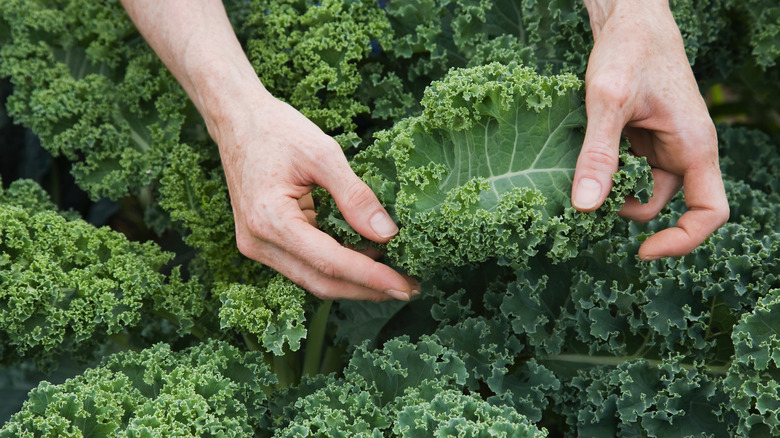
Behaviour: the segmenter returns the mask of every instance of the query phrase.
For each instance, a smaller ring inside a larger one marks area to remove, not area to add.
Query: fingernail
[[[410,292],[410,296],[412,297],[419,296],[421,293],[421,291],[416,289],[412,289]]]
[[[382,211],[378,211],[371,217],[369,223],[372,229],[380,236],[384,238],[391,237],[398,233],[399,229],[388,215]]]
[[[405,301],[409,301],[410,299],[409,295],[403,292],[390,289],[392,290],[386,290],[385,293],[391,297],[397,300]]]
[[[597,206],[600,197],[601,189],[601,184],[596,180],[589,178],[582,178],[579,182],[576,190],[572,199],[572,203],[575,208],[582,209],[591,209]]]
[[[642,261],[646,261],[647,262],[656,260],[661,258],[661,256],[653,255],[647,255],[640,257],[641,262]]]

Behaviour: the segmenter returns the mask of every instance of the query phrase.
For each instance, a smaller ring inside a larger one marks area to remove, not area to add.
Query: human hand
[[[317,229],[310,192],[316,186],[321,186],[330,192],[347,221],[363,236],[375,242],[387,242],[397,233],[398,229],[369,187],[353,173],[339,145],[299,112],[266,93],[252,102],[250,112],[244,104],[241,109],[221,118],[212,134],[219,145],[235,218],[237,244],[242,254],[272,267],[323,300],[340,298],[380,301],[392,298],[406,300],[420,288],[417,281],[396,271],[364,254],[342,246],[329,236]]]
[[[310,191],[320,185],[330,192],[348,223],[363,236],[375,242],[387,242],[398,230],[369,187],[353,173],[339,145],[296,110],[271,96],[259,80],[234,32],[221,1],[209,0],[194,2],[187,0],[152,1],[123,0],[123,5],[146,39],[184,88],[203,117],[210,135],[218,144],[229,190],[235,219],[237,245],[244,255],[271,267],[322,299],[358,299],[380,301],[392,298],[406,300],[421,289],[417,281],[373,260],[370,252],[362,253],[341,246],[332,238],[317,229]]]
[[[584,143],[577,163],[572,194],[572,205],[580,211],[593,211],[603,203],[612,185],[611,175],[618,169],[618,146],[624,130],[634,154],[647,157],[654,177],[654,193],[649,203],[640,205],[636,199],[629,199],[621,211],[622,215],[632,220],[647,221],[653,218],[683,186],[687,209],[675,226],[656,233],[648,238],[639,249],[640,260],[651,260],[667,256],[681,256],[693,250],[728,219],[729,209],[718,163],[717,134],[686,57],[681,36],[665,0],[592,0],[586,2],[593,30],[595,44],[590,56],[585,82],[588,123]]]

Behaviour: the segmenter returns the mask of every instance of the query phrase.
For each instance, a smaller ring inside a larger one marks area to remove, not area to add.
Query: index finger
[[[291,253],[325,277],[332,278],[344,281],[377,291],[382,292],[395,299],[407,299],[411,296],[413,287],[419,288],[402,275],[383,263],[378,262],[366,255],[340,245],[335,239],[304,221],[292,221],[288,226],[283,241],[278,245],[286,248]]]
[[[638,255],[641,260],[653,260],[663,257],[676,257],[690,253],[703,242],[716,230],[728,220],[730,211],[720,170],[716,162],[693,167],[686,170],[683,180],[683,187],[686,205],[688,209],[678,220],[676,226],[658,232],[648,238],[641,246]]]

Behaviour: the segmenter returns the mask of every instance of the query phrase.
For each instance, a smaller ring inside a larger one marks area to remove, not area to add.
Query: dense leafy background
[[[45,429],[58,436],[99,435],[339,436],[780,436],[780,360],[777,356],[780,306],[780,8],[774,0],[671,0],[671,5],[686,44],[687,55],[718,126],[721,165],[731,208],[730,221],[690,255],[646,263],[635,258],[638,246],[649,234],[673,224],[685,207],[680,195],[650,224],[629,223],[614,215],[625,194],[647,195],[647,166],[625,153],[613,196],[602,211],[588,215],[573,212],[567,200],[570,168],[583,136],[581,80],[592,38],[581,2],[444,0],[224,1],[248,56],[266,86],[337,138],[358,173],[374,190],[402,226],[400,236],[384,249],[386,261],[423,278],[423,295],[409,303],[318,302],[283,277],[241,255],[236,248],[229,200],[216,150],[192,104],[132,26],[117,0],[6,0],[0,3],[0,176],[0,422],[0,436],[18,437]],[[346,243],[365,245],[338,214],[326,193],[317,192],[320,226]]]

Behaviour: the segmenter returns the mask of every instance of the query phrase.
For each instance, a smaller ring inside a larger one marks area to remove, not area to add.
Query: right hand
[[[588,122],[583,145],[576,167],[572,195],[572,205],[580,211],[593,211],[601,205],[611,189],[612,175],[618,168],[618,145],[625,132],[634,153],[646,157],[652,169],[654,181],[653,196],[647,204],[641,204],[631,197],[620,212],[623,217],[644,222],[653,219],[683,186],[687,209],[674,226],[657,232],[645,240],[639,249],[638,256],[643,260],[682,256],[691,252],[729,218],[729,208],[718,162],[717,133],[686,56],[682,38],[666,1],[626,0],[587,1],[594,37],[594,47],[590,55],[585,79]]]
[[[338,143],[291,106],[276,99],[264,90],[255,101],[219,118],[212,133],[219,146],[234,213],[238,248],[245,256],[270,266],[321,299],[353,299],[381,301],[393,298],[404,300],[420,292],[419,283],[411,277],[402,274],[364,254],[342,246],[331,237],[317,229],[310,192],[317,186],[325,188],[333,197],[348,223],[363,236],[375,242],[388,242],[399,230],[369,187],[353,173]]]

